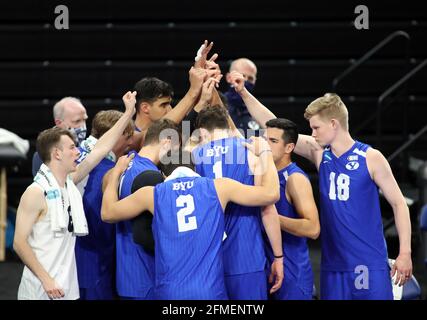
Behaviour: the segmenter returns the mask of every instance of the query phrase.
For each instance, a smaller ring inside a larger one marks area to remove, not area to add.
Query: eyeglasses
[[[73,219],[72,221],[71,210],[71,206],[69,205],[67,210],[69,218],[68,227],[68,231],[70,232],[74,232]]]

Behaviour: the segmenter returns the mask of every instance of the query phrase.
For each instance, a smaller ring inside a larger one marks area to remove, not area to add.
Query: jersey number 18
[[[338,195],[338,200],[345,201],[349,199],[349,192],[350,178],[347,174],[340,173],[336,179],[335,178],[336,174],[335,172],[331,172],[329,178],[330,179],[329,198],[332,200],[336,200]]]

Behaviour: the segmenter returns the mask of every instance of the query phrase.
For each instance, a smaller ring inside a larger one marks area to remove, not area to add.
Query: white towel
[[[184,177],[199,177],[201,176],[194,171],[187,167],[181,166],[177,168],[164,180],[167,181]]]
[[[394,300],[400,300],[402,299],[403,291],[403,286],[399,286],[399,284],[397,284],[396,286],[395,281],[397,277],[397,271],[391,280],[392,284],[393,296]],[[388,259],[388,261],[390,269],[392,268],[395,262],[395,260],[393,259]]]
[[[25,156],[27,153],[29,149],[29,141],[21,138],[19,136],[12,132],[5,129],[0,128],[0,145],[3,144],[12,144],[21,154]]]
[[[64,202],[62,198],[61,190],[55,178],[49,168],[43,163],[34,179],[34,181],[41,186],[45,193],[46,202],[51,214],[51,230],[56,233],[62,233],[67,230],[68,226],[67,224],[68,208],[64,208]],[[88,234],[88,228],[86,218],[84,213],[82,197],[79,191],[70,177],[67,175],[66,188],[69,199],[69,204],[71,208],[71,214],[74,230],[73,234],[76,236],[84,236]]]
[[[94,148],[96,143],[99,140],[91,135],[88,138],[80,143],[80,147],[86,150],[87,152],[86,157],[88,153],[90,153]],[[104,157],[111,161],[116,162],[116,158],[115,154],[111,151]],[[83,159],[79,159],[79,163],[84,159],[83,157]]]

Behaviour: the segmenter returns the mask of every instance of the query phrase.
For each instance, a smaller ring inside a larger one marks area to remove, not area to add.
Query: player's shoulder
[[[36,183],[34,183],[29,186],[28,186],[24,192],[21,197],[21,202],[34,207],[41,207],[45,201],[45,193],[43,189]]]
[[[300,190],[309,186],[311,187],[311,184],[308,177],[301,169],[301,171],[297,170],[299,171],[295,171],[287,177],[286,182],[287,189],[291,189]]]
[[[381,161],[381,160],[385,159],[385,158],[381,151],[372,147],[369,147],[366,152],[366,156],[367,160],[377,161]]]
[[[379,150],[373,148],[369,148],[367,152],[366,161],[368,168],[372,178],[374,176],[376,171],[388,166],[389,166],[387,159],[384,156]]]
[[[34,182],[28,186],[25,191],[24,194],[28,194],[37,196],[40,195],[44,196],[44,191],[42,187],[42,186],[35,182]]]
[[[236,181],[230,178],[224,177],[219,178],[213,179],[213,182],[216,188],[226,188],[232,185]]]

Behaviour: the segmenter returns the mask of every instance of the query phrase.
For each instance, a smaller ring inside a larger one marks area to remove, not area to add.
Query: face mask
[[[225,94],[229,103],[230,107],[238,108],[239,109],[246,110],[246,107],[242,99],[238,93],[237,93],[233,87],[229,87],[231,88]],[[244,85],[247,90],[251,93],[253,92],[255,85],[247,81],[246,80]]]
[[[73,133],[76,137],[78,141],[78,145],[79,144],[86,138],[87,129],[85,123],[83,126],[76,128],[69,128],[69,131]]]

